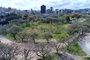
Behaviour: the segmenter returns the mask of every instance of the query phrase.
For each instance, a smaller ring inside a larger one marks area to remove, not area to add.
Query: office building
[[[43,5],[41,7],[41,14],[45,14],[46,12],[46,7],[47,6]]]
[[[59,9],[56,9],[55,12],[55,14],[59,14]]]
[[[50,7],[50,10],[52,14],[53,12],[53,7]]]
[[[47,9],[47,13],[50,14],[54,13],[53,12],[53,7],[49,7],[51,8]]]

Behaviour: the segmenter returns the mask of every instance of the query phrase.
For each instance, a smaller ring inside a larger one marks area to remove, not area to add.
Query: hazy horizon
[[[0,0],[0,6],[8,8],[6,7],[9,7],[14,8],[22,10],[28,10],[32,9],[36,10],[40,10],[40,6],[42,5],[46,5],[47,7],[47,9],[51,7],[53,7],[55,9],[77,9],[90,8],[90,0]]]

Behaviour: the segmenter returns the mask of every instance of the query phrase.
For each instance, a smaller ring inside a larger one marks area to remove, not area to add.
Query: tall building
[[[51,13],[53,13],[53,7],[50,7]]]
[[[59,14],[64,14],[64,10],[62,8],[60,11],[59,9]]]
[[[55,11],[53,11],[53,7],[49,7],[51,8],[47,9],[47,13],[50,14],[51,14]]]
[[[44,14],[46,13],[46,7],[47,6],[43,5],[41,7],[41,13]]]
[[[55,14],[59,14],[59,9],[56,9],[55,12]]]
[[[47,13],[50,14],[51,12],[51,10],[49,9],[47,9]]]

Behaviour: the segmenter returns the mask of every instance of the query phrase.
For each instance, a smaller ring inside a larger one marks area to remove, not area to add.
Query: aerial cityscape
[[[0,60],[90,60],[90,0],[0,0]]]
[[[32,10],[34,9],[26,10],[21,10],[9,7],[8,8],[0,7],[0,13],[2,14],[15,13],[25,13],[23,14],[27,13],[27,14],[32,13],[41,14],[39,13],[43,14],[41,13],[48,14],[68,14],[81,13],[89,13],[90,12],[90,8],[86,8],[78,9],[74,10],[76,9],[54,9],[53,7],[49,7],[48,10],[46,5],[42,5],[38,8],[40,8],[40,10]]]

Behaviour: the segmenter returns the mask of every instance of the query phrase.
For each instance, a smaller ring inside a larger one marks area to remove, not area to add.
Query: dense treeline
[[[20,32],[25,31],[32,33],[29,31],[33,31],[36,35],[37,33],[38,38],[42,39],[43,37],[43,35],[47,34],[48,36],[49,32],[52,36],[52,38],[57,39],[55,38],[60,39],[62,40],[65,39],[71,35],[74,35],[72,34],[77,33],[81,31],[85,31],[85,29],[88,33],[87,29],[88,31],[89,24],[86,25],[85,23],[89,23],[87,21],[89,20],[84,18],[86,17],[83,18],[83,16],[79,14],[74,14],[68,15],[66,14],[64,15],[48,16],[44,18],[44,14],[43,16],[37,15],[32,15],[24,14],[26,15],[14,14],[8,14],[4,16],[0,16],[0,24],[1,24],[0,28],[1,26],[0,31],[1,29],[0,33],[8,35],[8,34],[12,36],[13,36],[14,39],[16,39],[15,36],[17,36]]]
[[[8,23],[12,20],[21,18],[22,17],[16,14],[6,14],[8,15],[0,16],[0,25],[10,24]]]

